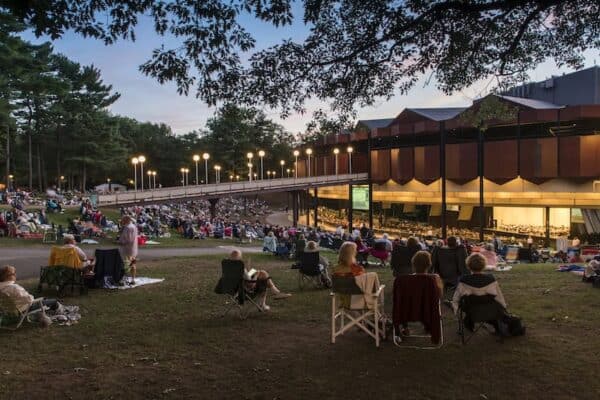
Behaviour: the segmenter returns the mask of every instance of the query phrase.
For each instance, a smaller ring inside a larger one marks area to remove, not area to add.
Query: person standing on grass
[[[132,279],[131,283],[135,285],[136,271],[136,262],[138,251],[138,243],[137,238],[138,234],[138,230],[131,217],[126,215],[122,219],[121,223],[123,228],[119,237],[118,242],[120,246],[119,250],[126,266],[130,269],[130,274]]]

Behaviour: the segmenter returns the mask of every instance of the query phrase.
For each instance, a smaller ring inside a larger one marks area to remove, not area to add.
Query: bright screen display
[[[369,189],[368,185],[356,185],[352,187],[352,194],[353,200],[352,205],[354,210],[369,210]]]

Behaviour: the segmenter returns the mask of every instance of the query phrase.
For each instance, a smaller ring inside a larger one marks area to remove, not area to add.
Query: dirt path
[[[19,279],[26,279],[39,276],[39,272],[40,266],[44,265],[48,262],[49,251],[48,247],[24,247],[19,248],[0,248],[0,265],[10,264],[16,267]],[[220,245],[215,247],[203,248],[151,248],[147,247],[139,249],[139,258],[142,260],[152,260],[166,258],[188,256],[196,256],[226,254],[236,246],[228,245]],[[262,247],[242,247],[243,253],[258,253],[262,252]],[[95,248],[86,247],[84,251],[89,255],[93,254]],[[102,246],[96,248],[112,248]]]

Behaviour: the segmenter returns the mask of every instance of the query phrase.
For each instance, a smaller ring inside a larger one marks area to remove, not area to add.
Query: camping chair
[[[532,262],[532,249],[528,247],[520,247],[518,250],[518,260],[519,262],[530,263]]]
[[[331,320],[331,343],[335,343],[337,337],[345,333],[353,327],[357,327],[366,333],[375,340],[376,347],[379,347],[380,340],[385,338],[385,323],[386,319],[383,313],[384,305],[384,293],[385,285],[380,285],[377,291],[367,295],[372,297],[374,305],[373,309],[367,309],[363,308],[359,309],[352,308],[351,299],[351,295],[365,296],[365,293],[357,286],[355,277],[344,277],[334,276],[332,280],[332,290],[330,295],[332,299]]]
[[[0,291],[0,329],[13,330],[13,331],[18,329],[26,319],[31,322],[31,316],[40,313],[44,316],[43,303],[42,305],[43,298],[38,298],[34,299],[30,307],[24,312],[19,310],[16,305],[14,299],[7,294]],[[39,302],[39,307],[32,311],[33,306]],[[5,326],[5,322],[10,325]]]
[[[466,252],[464,247],[449,248],[447,247],[442,247],[435,249],[432,255],[433,272],[437,273],[441,278],[444,284],[444,293],[443,300],[444,304],[449,305],[452,299],[460,277],[467,272],[466,265]]]
[[[339,251],[339,250],[344,242],[341,238],[333,238],[332,243],[332,249],[336,251],[336,252]]]
[[[303,252],[300,258],[298,281],[300,290],[303,290],[308,284],[312,284],[316,288],[323,288],[323,282],[320,266],[319,252]]]
[[[45,282],[49,287],[56,287],[59,295],[63,293],[65,288],[70,285],[71,287],[71,293],[73,293],[75,285],[80,287],[80,294],[87,293],[87,288],[84,281],[83,272],[83,264],[74,248],[65,248],[53,246],[51,250],[48,266],[42,266],[40,269],[40,278],[38,286],[38,292],[42,292],[42,286]]]
[[[386,243],[384,242],[375,242],[372,247],[369,254],[380,261],[380,266],[385,268],[387,260],[389,257],[389,253],[386,248]]]
[[[118,249],[96,249],[94,256],[96,262],[95,266],[94,283],[94,287],[103,287],[105,282],[105,277],[110,277],[114,284],[118,284],[122,281],[124,277],[128,277],[130,273],[130,269],[125,269],[125,264]]]
[[[244,311],[244,306],[247,302],[255,306],[259,312],[264,312],[263,308],[253,299],[263,291],[250,292],[246,289],[244,284],[249,281],[244,278],[245,272],[244,262],[240,260],[232,260],[226,259],[222,261],[222,275],[215,288],[215,293],[226,295],[228,299],[225,310],[221,317],[226,316],[232,308],[237,307],[239,311],[240,317],[242,319],[246,318],[249,313]]]
[[[56,243],[57,241],[57,234],[55,229],[51,228],[43,231],[43,238],[42,242],[45,243]]]
[[[396,346],[409,348],[429,350],[430,349],[438,349],[442,347],[444,341],[443,324],[439,294],[439,290],[434,276],[425,274],[413,274],[397,276],[394,282],[393,303],[393,341]],[[411,335],[407,338],[429,338],[433,345],[427,346],[419,346],[407,344],[400,344],[404,342],[397,332],[401,326],[410,322],[421,322],[424,326],[429,331],[428,335]]]
[[[500,321],[504,314],[503,307],[495,301],[494,296],[490,295],[477,296],[475,295],[470,295],[461,297],[457,314],[459,327],[458,333],[461,337],[461,341],[464,346],[482,327],[485,329],[485,324],[489,321]],[[465,317],[469,317],[474,327],[473,332],[467,336],[465,332]]]

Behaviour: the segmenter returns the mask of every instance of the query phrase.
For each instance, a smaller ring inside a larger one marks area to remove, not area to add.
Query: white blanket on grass
[[[147,285],[163,282],[164,280],[165,279],[160,279],[144,277],[136,277],[135,282],[136,283],[132,285],[130,284],[126,284],[122,286],[114,285],[109,285],[105,284],[104,288],[109,289],[118,289],[122,290],[134,288]]]

